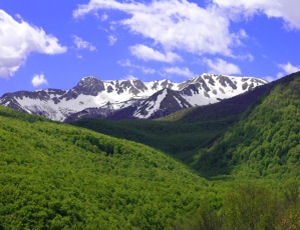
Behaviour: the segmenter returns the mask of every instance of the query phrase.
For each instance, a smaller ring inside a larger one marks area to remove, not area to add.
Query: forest
[[[51,121],[41,117],[21,113],[0,106],[0,229],[240,229],[300,229],[300,197],[299,193],[300,175],[300,74],[296,73],[275,82],[269,90],[235,115],[225,112],[220,117],[203,116],[203,119],[183,119],[191,113],[197,114],[196,109],[182,112],[179,119],[154,121],[117,121],[85,120],[70,125]]]

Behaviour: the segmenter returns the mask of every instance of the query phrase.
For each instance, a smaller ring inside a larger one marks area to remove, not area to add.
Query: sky
[[[178,83],[205,73],[211,73],[238,76],[254,76],[271,81],[300,70],[300,0],[294,0],[198,0],[71,0],[0,0],[0,94],[24,90],[37,90],[47,88],[69,89],[76,85],[83,77],[92,76],[105,80],[139,79],[145,81],[168,79]]]

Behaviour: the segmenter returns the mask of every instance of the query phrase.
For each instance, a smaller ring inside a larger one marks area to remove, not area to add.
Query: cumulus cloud
[[[164,71],[168,74],[174,74],[182,76],[189,78],[193,77],[194,76],[196,75],[188,68],[186,67],[181,68],[179,67],[168,67],[170,68],[165,68]]]
[[[86,49],[90,51],[95,51],[96,49],[96,47],[92,45],[92,44],[84,40],[80,37],[76,35],[73,35],[73,41],[77,49]]]
[[[258,13],[263,13],[269,17],[278,18],[283,19],[286,24],[289,28],[300,29],[300,18],[299,14],[300,2],[299,0],[288,0],[290,1],[282,0],[238,0],[240,1],[232,0],[213,0],[214,3],[223,8],[227,8],[231,13],[236,14],[242,15],[251,16]]]
[[[157,61],[170,63],[181,60],[181,57],[178,55],[172,52],[163,53],[153,49],[153,48],[146,46],[147,45],[137,44],[139,45],[131,46],[130,49],[131,53],[135,56],[146,61],[152,60]]]
[[[47,80],[44,75],[45,74],[37,74],[35,75],[34,75],[31,82],[34,87],[37,87],[42,85],[46,85],[48,84]]]
[[[146,38],[154,40],[154,44],[162,46],[164,50],[171,51],[175,49],[180,50],[199,55],[204,54],[221,54],[227,56],[232,56],[232,46],[240,43],[238,39],[242,39],[244,35],[239,33],[230,33],[229,28],[230,22],[228,18],[220,13],[216,7],[210,6],[203,8],[194,3],[189,2],[186,0],[170,0],[153,1],[146,3],[135,1],[125,1],[121,2],[114,0],[90,0],[89,4],[80,5],[73,13],[73,17],[82,17],[87,14],[103,9],[118,10],[128,14],[118,23],[133,33],[141,35]]]
[[[204,57],[203,62],[208,66],[209,70],[207,71],[217,74],[229,74],[227,75],[234,74],[241,74],[241,70],[240,69],[237,65],[230,63],[229,63],[222,59],[218,58],[214,60],[205,58]]]
[[[300,66],[297,66],[293,65],[289,62],[285,64],[279,64],[278,67],[284,71],[282,73],[282,71],[277,74],[277,77],[280,78],[284,76],[295,72],[300,71]]]
[[[66,52],[67,48],[60,45],[57,38],[51,35],[46,34],[46,32],[42,29],[34,26],[24,21],[18,15],[18,20],[16,20],[11,16],[4,11],[5,10],[0,10],[0,73],[0,77],[8,77],[13,76],[15,72],[19,69],[22,64],[24,64],[27,58],[30,53],[35,52],[52,55]]]

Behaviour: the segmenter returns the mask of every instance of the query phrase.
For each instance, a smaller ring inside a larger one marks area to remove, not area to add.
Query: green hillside
[[[63,124],[54,123],[42,118],[18,113],[0,106],[0,229],[132,229],[163,229],[199,207],[204,196],[208,190],[208,183],[179,163],[164,154],[146,146],[136,143],[109,137],[101,134]]]
[[[201,149],[195,157],[197,161],[194,166],[200,171],[209,175],[232,174],[255,177],[267,176],[274,177],[294,177],[300,179],[300,80],[300,72],[299,72],[279,80],[274,86],[269,95],[262,100],[261,103],[254,107],[249,114],[210,147]]]
[[[136,142],[111,137],[94,131],[65,124],[50,121],[44,118],[16,112],[0,106],[0,229],[178,229],[220,229],[224,230],[273,229],[300,229],[300,171],[300,73],[296,73],[270,85],[267,91],[260,89],[262,93],[259,97],[246,96],[242,99],[251,103],[238,107],[236,101],[239,97],[213,107],[196,108],[185,113],[175,121],[120,121],[86,120],[80,121],[76,124],[111,133],[156,147],[155,149]],[[184,161],[199,171],[193,171],[183,164],[167,155],[163,151]],[[218,111],[214,117],[212,111]],[[210,179],[201,178],[199,174]]]

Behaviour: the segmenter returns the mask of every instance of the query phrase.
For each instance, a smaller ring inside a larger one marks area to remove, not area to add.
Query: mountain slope
[[[211,176],[230,173],[235,165],[251,165],[248,159],[255,149],[257,157],[252,160],[253,165],[257,159],[260,170],[256,175],[269,175],[274,163],[274,172],[280,170],[284,174],[290,170],[297,175],[296,169],[286,165],[298,150],[299,138],[298,128],[299,124],[299,93],[298,88],[299,72],[279,80],[256,88],[249,92],[214,104],[182,110],[176,113],[155,121],[123,121],[113,122],[105,120],[89,119],[77,121],[73,124],[114,136],[129,139],[149,145],[162,150],[186,163],[206,176]],[[260,152],[264,155],[272,155],[272,161],[266,157],[259,158]],[[265,106],[266,101],[270,101],[269,106]],[[287,119],[283,124],[285,117],[293,115]],[[254,171],[258,170],[256,166],[252,166]],[[262,108],[264,112],[255,112]],[[229,134],[232,129],[234,134]],[[282,87],[281,91],[276,88]]]
[[[193,156],[199,148],[207,146],[211,142],[220,135],[225,132],[226,129],[235,122],[235,121],[230,118],[226,118],[216,121],[187,123],[177,122],[164,122],[149,120],[129,120],[113,121],[105,119],[85,119],[74,122],[71,124],[78,126],[88,128],[95,131],[120,138],[131,140],[148,145],[165,152],[172,156],[189,164],[191,164],[193,160]]]
[[[263,85],[259,86],[252,90],[236,96],[231,98],[222,100],[221,102],[187,109],[183,109],[179,111],[166,116],[157,120],[164,121],[178,121],[182,122],[211,121],[222,119],[228,117],[236,118],[238,120],[240,115],[246,111],[251,109],[251,107],[260,102],[261,98],[262,98],[269,93],[273,86],[273,83]]]
[[[252,90],[257,86],[266,84],[266,81],[257,78],[247,77],[234,77],[221,75],[207,74],[203,74],[200,76],[181,83],[176,83],[169,80],[164,80],[148,82],[143,82],[139,80],[103,81],[93,77],[87,77],[82,79],[76,86],[69,90],[48,89],[31,92],[23,91],[12,93],[7,93],[0,98],[0,104],[20,111],[43,116],[53,120],[62,121],[69,121],[92,117],[102,118],[121,119],[137,118],[146,119],[160,117],[171,113],[177,110],[193,106],[215,103],[223,99],[231,97]]]
[[[206,197],[207,201],[202,203],[197,211],[192,213],[177,225],[175,229],[296,229],[300,229],[300,154],[300,122],[299,118],[300,98],[300,72],[299,72],[272,83],[266,87],[260,87],[261,94],[245,94],[211,106],[219,112],[216,117],[210,117],[211,111],[209,107],[190,109],[183,114],[176,122],[164,121],[123,121],[115,122],[96,120],[95,119],[78,121],[94,129],[102,129],[119,135],[123,134],[129,138],[153,145],[162,146],[169,145],[172,154],[188,163],[203,175],[210,178],[217,189],[221,189],[221,203],[214,198],[212,203],[210,197]],[[231,110],[220,105],[230,106],[239,114],[234,114]],[[248,106],[238,106],[237,102],[245,102]],[[223,128],[215,127],[220,122],[224,122]],[[192,149],[190,154],[186,154],[189,144]],[[193,139],[195,135],[203,135],[203,139],[197,138]],[[185,150],[186,159],[181,155]],[[184,150],[179,148],[184,145]],[[203,114],[206,110],[208,114]],[[231,119],[232,123],[228,123]]]
[[[198,207],[201,198],[207,191],[207,182],[190,171],[186,167],[160,152],[140,144],[110,137],[86,130],[52,122],[42,118],[16,112],[0,106],[0,229],[60,229],[64,228],[81,229],[164,229],[178,218],[183,217]]]
[[[203,106],[184,109],[165,117],[152,121],[151,120],[145,121],[140,120],[128,121],[113,121],[101,119],[84,119],[71,123],[75,125],[88,128],[98,132],[143,143],[161,150],[191,165],[194,160],[193,156],[199,149],[205,147],[210,143],[223,134],[226,130],[237,122],[245,111],[249,110],[256,103],[266,94],[271,90],[273,84],[267,84],[258,87],[246,93],[227,99],[225,99],[218,103]],[[116,112],[112,118],[116,119],[125,116]],[[165,111],[161,108],[160,112]],[[127,114],[131,112],[126,111]]]
[[[300,72],[288,76],[273,83],[273,88],[267,96],[249,112],[249,114],[217,141],[213,145],[208,148],[201,149],[196,157],[197,161],[194,166],[200,171],[209,175],[215,175],[227,173],[240,174],[257,177],[264,176],[294,176],[299,179],[300,173],[300,82]]]

